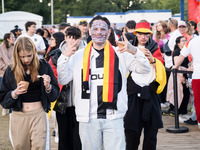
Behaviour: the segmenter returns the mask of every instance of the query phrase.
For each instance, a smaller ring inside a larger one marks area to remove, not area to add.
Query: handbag
[[[65,114],[67,106],[68,107],[69,107],[73,106],[72,99],[72,81],[68,84],[63,86],[61,91],[60,94],[59,98],[58,98],[56,103],[54,107],[54,110],[62,114]]]

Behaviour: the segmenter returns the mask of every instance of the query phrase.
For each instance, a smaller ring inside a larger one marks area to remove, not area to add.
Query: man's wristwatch
[[[156,60],[155,57],[153,62],[151,62],[151,64],[155,64],[156,62]]]

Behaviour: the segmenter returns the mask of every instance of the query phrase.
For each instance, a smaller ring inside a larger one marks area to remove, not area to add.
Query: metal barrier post
[[[184,133],[189,131],[190,130],[186,127],[179,127],[179,121],[178,106],[178,101],[177,86],[177,73],[179,73],[181,72],[176,69],[172,69],[174,70],[169,70],[173,72],[173,82],[174,96],[174,100],[175,116],[175,128],[174,126],[170,127],[167,128],[166,131],[172,133]]]

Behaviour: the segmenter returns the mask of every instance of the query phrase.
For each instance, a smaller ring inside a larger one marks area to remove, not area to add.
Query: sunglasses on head
[[[169,23],[170,21],[172,25],[173,23],[172,18],[169,18]]]
[[[186,28],[186,26],[179,26],[179,28]]]

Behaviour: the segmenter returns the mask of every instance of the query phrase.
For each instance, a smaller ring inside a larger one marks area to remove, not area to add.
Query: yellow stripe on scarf
[[[88,44],[86,48],[85,48],[83,60],[83,81],[88,81],[89,79],[89,74],[90,60],[91,49],[92,45],[92,41],[89,43]]]
[[[112,46],[107,39],[104,49],[104,66],[103,83],[103,92],[102,96],[103,102],[113,102],[113,98],[114,82],[114,76],[115,54],[114,50]],[[87,46],[85,49],[84,53],[83,62],[83,82],[85,81],[89,81],[89,74],[90,62],[90,58],[92,46],[92,40]]]

